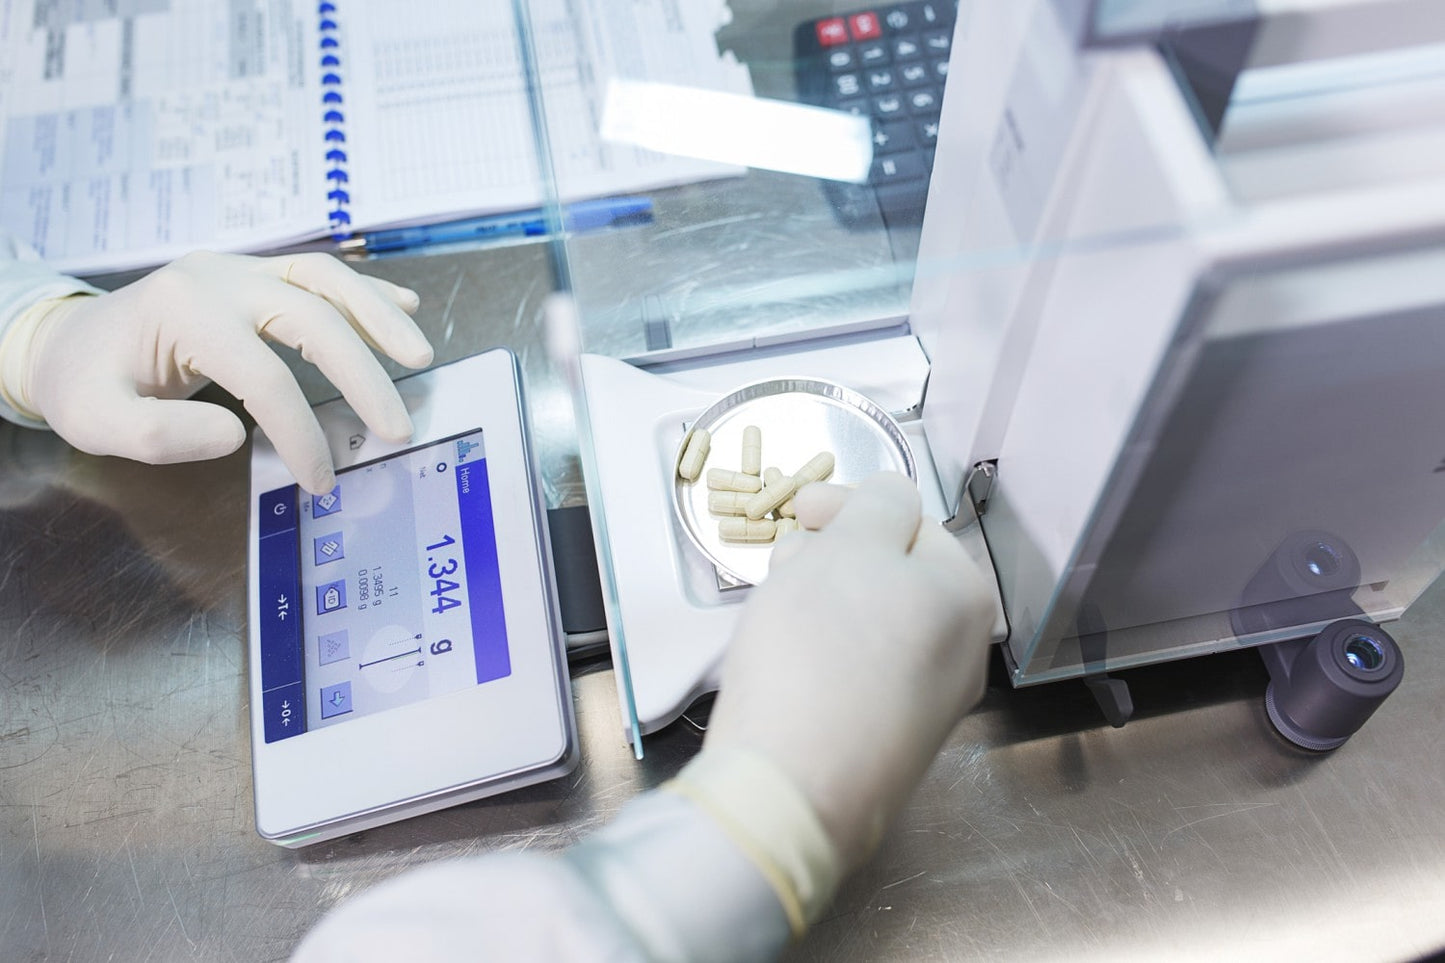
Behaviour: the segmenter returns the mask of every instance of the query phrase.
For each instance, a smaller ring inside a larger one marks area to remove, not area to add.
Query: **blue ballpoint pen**
[[[394,252],[432,245],[518,237],[542,236],[549,232],[542,209],[524,211],[404,228],[368,232],[341,242],[339,246],[344,251],[372,253]],[[640,196],[623,196],[576,202],[562,207],[563,229],[569,231],[587,231],[611,226],[651,221],[653,206],[652,198]]]

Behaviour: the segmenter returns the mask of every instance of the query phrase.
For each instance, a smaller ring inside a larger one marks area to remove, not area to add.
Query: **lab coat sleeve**
[[[328,914],[297,949],[292,963],[485,960],[530,961],[762,961],[776,957],[793,932],[773,885],[715,820],[682,794],[658,789],[630,802],[610,825],[560,855],[504,853],[442,863],[404,874],[373,888]]]
[[[7,234],[0,232],[0,344],[4,343],[14,322],[27,311],[43,301],[84,293],[97,294],[102,292],[81,280],[58,273],[44,263],[33,249]],[[44,428],[44,423],[22,415],[0,394],[0,418],[31,427]],[[18,352],[0,352],[13,363],[19,360]]]

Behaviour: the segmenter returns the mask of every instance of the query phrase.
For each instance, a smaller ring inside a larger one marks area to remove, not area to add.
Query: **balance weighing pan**
[[[718,400],[700,414],[684,434],[673,460],[673,503],[675,514],[691,542],[717,569],[721,578],[744,584],[759,584],[766,576],[773,544],[723,541],[717,528],[722,517],[709,512],[706,473],[711,468],[741,471],[744,428],[753,424],[761,430],[763,469],[774,467],[790,476],[821,450],[833,453],[836,462],[827,482],[851,485],[878,471],[897,471],[917,482],[914,457],[899,424],[885,411],[862,394],[833,382],[809,378],[780,378],[744,385]],[[694,431],[705,428],[711,435],[710,451],[697,480],[688,482],[677,475],[677,467]]]

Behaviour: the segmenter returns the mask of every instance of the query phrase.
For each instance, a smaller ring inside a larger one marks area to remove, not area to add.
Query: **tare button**
[[[302,678],[301,653],[301,607],[298,601],[301,590],[297,549],[294,535],[280,534],[261,539],[258,554],[258,605],[261,672],[263,690],[269,690],[299,682]]]

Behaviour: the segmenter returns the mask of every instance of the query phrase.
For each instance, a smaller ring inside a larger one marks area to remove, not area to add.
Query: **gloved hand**
[[[992,574],[980,570],[957,541],[933,521],[921,521],[919,492],[905,477],[891,473],[872,476],[855,489],[813,484],[796,495],[796,514],[805,529],[775,546],[770,575],[747,602],[724,660],[720,689],[699,763],[718,751],[759,755],[792,783],[814,810],[839,859],[836,869],[846,873],[864,860],[921,777],[951,729],[982,694],[995,607]],[[736,813],[723,817],[747,825],[756,814]],[[790,837],[771,828],[754,836]]]
[[[212,379],[243,402],[301,485],[315,494],[330,491],[336,480],[324,435],[290,369],[262,338],[295,348],[337,386],[356,412],[382,439],[398,442],[411,438],[412,422],[395,388],[367,344],[414,369],[430,364],[433,350],[409,316],[419,306],[416,293],[379,279],[359,275],[328,254],[313,253],[266,258],[200,252],[188,255],[115,292],[99,296],[82,295],[41,303],[17,320],[6,335],[0,367],[6,397],[21,414],[38,416],[78,449],[94,454],[117,455],[156,464],[220,457],[238,448],[246,438],[243,425],[233,413],[217,405],[181,400]]]
[[[920,521],[919,493],[902,475],[878,475],[851,491],[834,486],[808,486],[794,498],[800,522],[821,531],[792,534],[774,548],[772,573],[746,603],[723,664],[722,686],[702,752],[661,790],[631,801],[614,823],[549,863],[535,853],[499,854],[401,875],[329,915],[298,950],[296,960],[426,958],[557,959],[769,960],[825,908],[843,872],[859,864],[923,773],[950,728],[981,694],[995,608],[992,580],[938,524]]]

